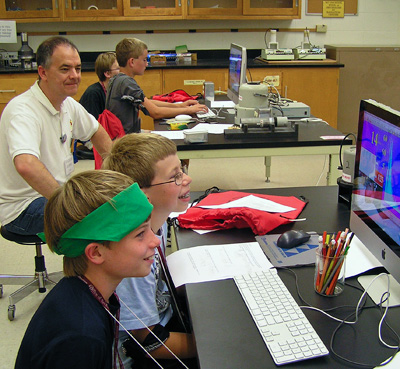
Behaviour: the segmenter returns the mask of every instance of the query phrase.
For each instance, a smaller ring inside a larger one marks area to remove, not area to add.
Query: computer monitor
[[[241,83],[246,83],[247,56],[246,48],[233,43],[232,43],[230,48],[229,65],[229,75],[227,95],[229,99],[233,101],[236,105],[239,103],[239,88]]]
[[[352,198],[352,206],[350,218],[350,228],[393,277],[400,284],[400,112],[372,100],[362,100],[360,105],[355,166],[355,177]]]

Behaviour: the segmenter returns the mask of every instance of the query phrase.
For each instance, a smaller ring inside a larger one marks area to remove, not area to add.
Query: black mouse
[[[277,246],[281,248],[288,249],[293,248],[306,242],[310,239],[311,235],[307,233],[302,230],[290,230],[286,232],[285,232],[278,238],[277,242]]]

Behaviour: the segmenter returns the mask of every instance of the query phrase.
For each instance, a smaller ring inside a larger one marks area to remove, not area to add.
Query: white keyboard
[[[288,290],[278,275],[275,269],[244,275],[234,277],[234,280],[259,331],[276,365],[281,365],[327,355],[329,352]]]
[[[201,119],[214,118],[218,116],[210,109],[208,109],[208,111],[204,113],[196,113],[197,118]]]

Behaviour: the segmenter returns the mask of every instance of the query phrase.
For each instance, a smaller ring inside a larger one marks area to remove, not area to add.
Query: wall
[[[302,0],[302,18],[298,20],[285,21],[169,21],[103,22],[85,22],[17,24],[18,32],[24,31],[29,32],[80,31],[127,31],[127,34],[105,35],[67,35],[82,51],[104,51],[113,50],[117,42],[126,36],[132,36],[140,38],[148,44],[150,50],[173,50],[176,45],[186,44],[190,50],[213,49],[228,49],[232,41],[241,44],[250,49],[260,49],[265,47],[264,35],[266,30],[272,28],[301,29],[306,27],[315,28],[316,24],[327,24],[328,33],[310,33],[310,42],[321,47],[325,44],[386,45],[400,44],[400,0],[358,0],[358,15],[341,18],[323,18],[319,15],[305,15],[306,0]],[[198,29],[237,29],[260,29],[260,32],[220,33],[221,37],[208,33],[140,34],[132,34],[131,30]],[[297,47],[303,39],[303,34],[299,32],[278,32],[277,39],[280,47]],[[29,44],[35,52],[39,45],[48,36],[29,36]],[[21,45],[0,44],[0,48],[4,48],[9,51],[17,51]]]

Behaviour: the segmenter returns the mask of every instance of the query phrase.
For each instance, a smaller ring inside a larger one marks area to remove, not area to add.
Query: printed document
[[[184,249],[175,252],[167,257],[167,262],[171,276],[176,287],[180,286],[187,283],[195,283],[225,279],[231,278],[236,275],[247,274],[256,271],[269,269],[273,267],[257,242],[217,245],[201,246]]]

